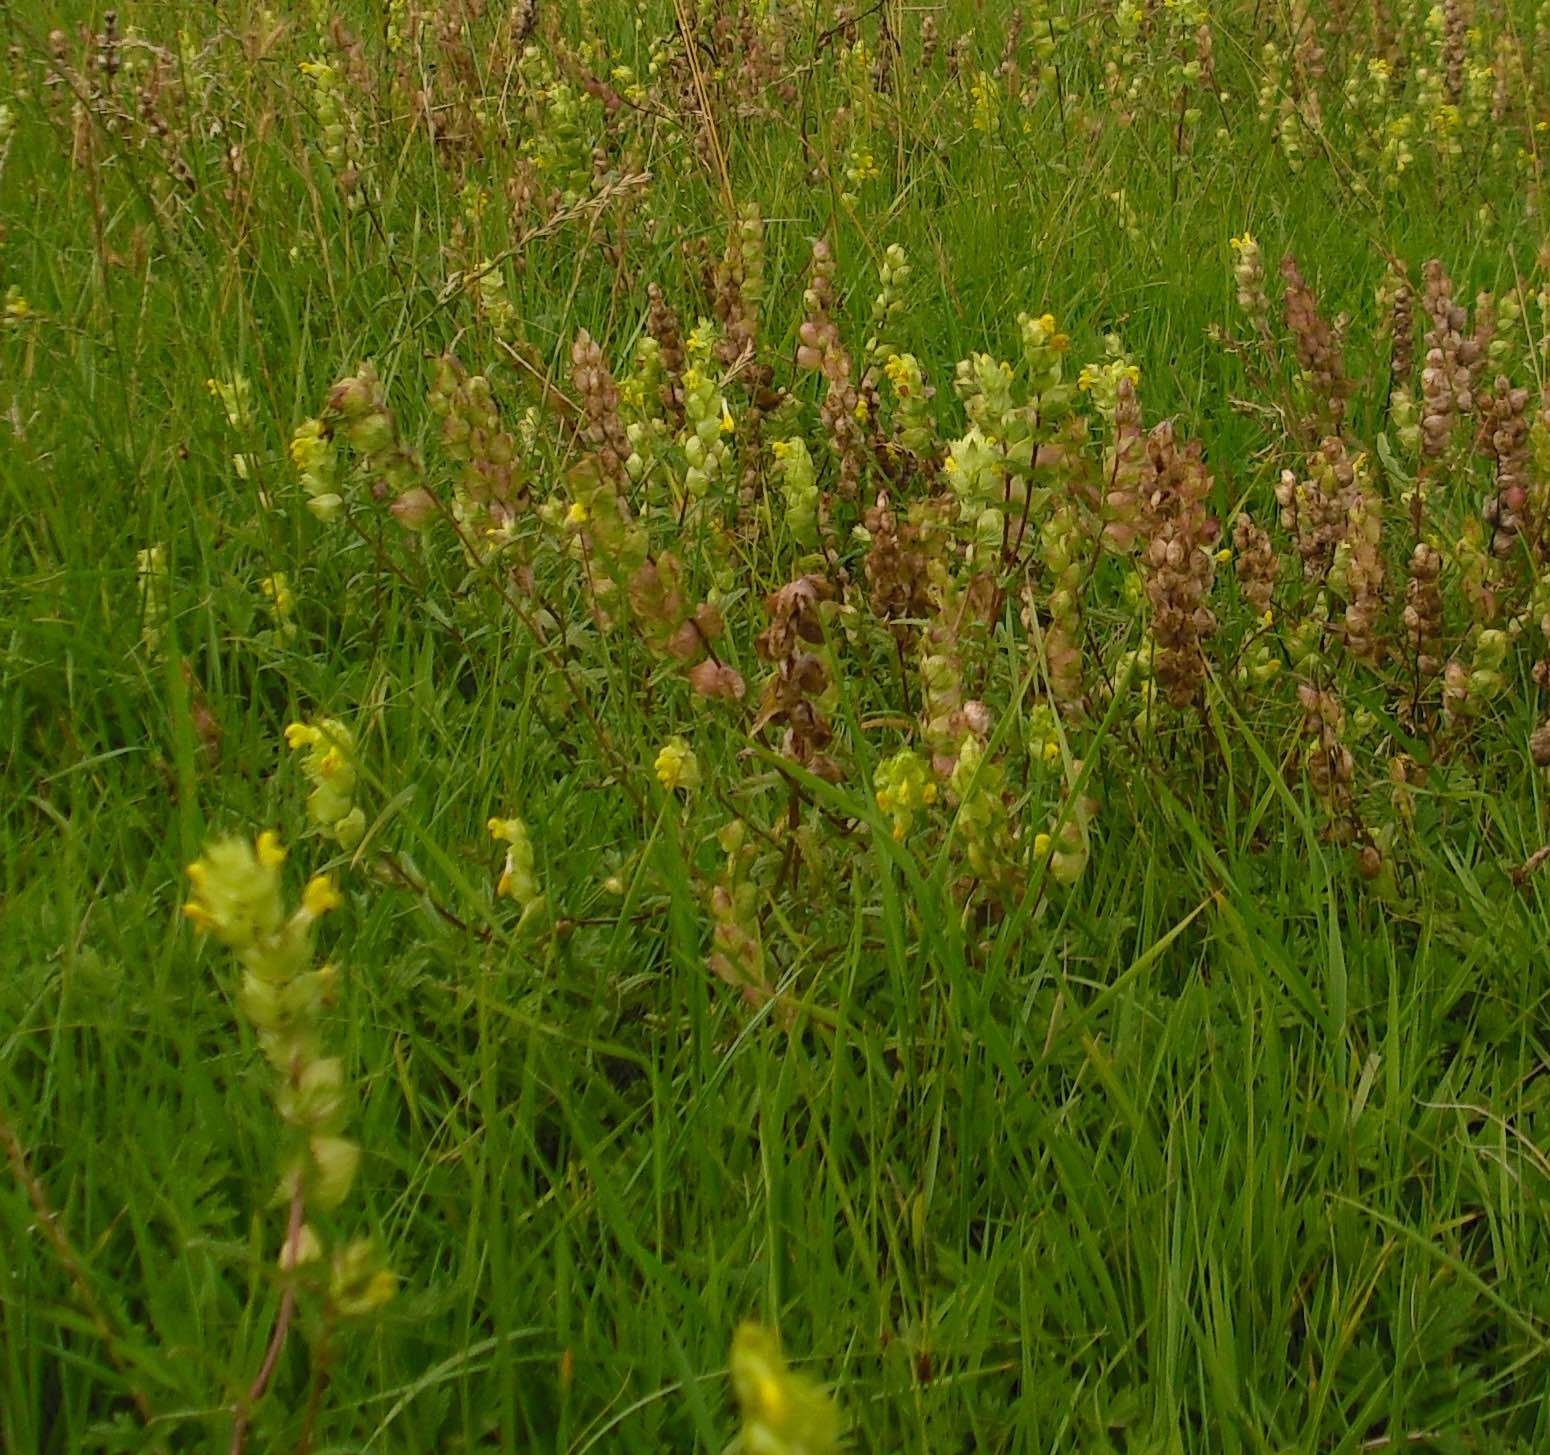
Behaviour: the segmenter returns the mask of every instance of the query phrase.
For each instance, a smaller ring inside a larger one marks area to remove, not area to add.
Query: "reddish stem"
[[[285,1289],[271,1338],[263,1361],[245,1398],[237,1409],[229,1455],[242,1455],[245,1445],[254,1407],[266,1392],[288,1334],[296,1303],[295,1287],[292,1283]],[[285,1246],[293,1263],[299,1247],[302,1224],[303,1198],[299,1177],[290,1204],[288,1228]]]

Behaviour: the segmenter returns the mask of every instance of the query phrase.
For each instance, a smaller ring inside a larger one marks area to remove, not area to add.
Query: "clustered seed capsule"
[[[1498,557],[1509,556],[1524,525],[1523,515],[1528,499],[1530,456],[1528,408],[1530,393],[1525,387],[1512,388],[1505,376],[1498,377],[1491,395],[1482,401],[1482,427],[1486,448],[1495,466],[1494,492],[1485,505],[1483,516],[1492,533],[1491,550]]]
[[[626,484],[625,463],[631,453],[628,437],[619,412],[619,390],[600,348],[584,328],[578,334],[571,350],[573,383],[578,392],[585,420],[583,436],[592,449],[605,476],[621,490]]]
[[[1441,638],[1443,625],[1443,605],[1438,583],[1442,567],[1441,554],[1428,543],[1417,543],[1412,553],[1406,587],[1406,603],[1402,615],[1409,645],[1417,660],[1418,669],[1423,677],[1432,677],[1439,667],[1436,651]]]
[[[1235,573],[1244,596],[1258,618],[1269,618],[1272,607],[1272,597],[1279,571],[1279,563],[1268,533],[1256,525],[1247,512],[1238,514],[1234,527]]]
[[[1455,302],[1452,282],[1439,260],[1433,258],[1423,266],[1423,304],[1430,320],[1422,378],[1422,451],[1429,458],[1436,458],[1445,451],[1457,419],[1472,413],[1474,405],[1470,368],[1481,352],[1475,341],[1464,337],[1463,330],[1467,323],[1467,311]]]
[[[1355,764],[1353,755],[1344,743],[1345,713],[1333,691],[1317,689],[1308,683],[1300,683],[1297,694],[1304,710],[1303,733],[1306,743],[1308,781],[1311,787],[1335,812],[1343,809],[1348,802]]]
[[[657,342],[663,379],[659,387],[660,402],[666,411],[669,424],[676,429],[682,424],[684,403],[683,376],[686,365],[686,355],[678,316],[666,300],[659,285],[653,281],[647,287],[648,309],[646,323],[647,333]]]
[[[1333,329],[1320,313],[1316,298],[1300,271],[1293,256],[1289,254],[1282,258],[1280,267],[1285,284],[1284,311],[1298,361],[1307,376],[1312,393],[1322,406],[1326,428],[1332,433],[1338,430],[1344,416],[1345,402],[1351,386],[1345,375],[1341,347]]]
[[[1165,421],[1154,427],[1147,440],[1148,462],[1152,476],[1150,492],[1143,505],[1147,543],[1142,557],[1148,599],[1152,609],[1153,675],[1173,706],[1183,707],[1196,700],[1206,675],[1201,643],[1216,632],[1216,618],[1206,601],[1214,571],[1213,547],[1220,529],[1204,508],[1213,482],[1202,461],[1199,442],[1178,445],[1170,422]]]

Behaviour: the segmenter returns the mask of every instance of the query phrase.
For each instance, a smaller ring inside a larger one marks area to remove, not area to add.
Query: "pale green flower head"
[[[487,827],[492,837],[508,845],[503,869],[497,884],[496,895],[513,899],[526,909],[542,897],[536,876],[534,851],[527,828],[520,818],[490,818]]]
[[[229,380],[206,379],[206,391],[219,400],[230,427],[238,431],[246,430],[252,425],[251,401],[251,386],[246,377],[237,372]]]
[[[912,750],[904,749],[878,765],[873,778],[878,807],[892,817],[892,836],[897,841],[902,841],[912,826],[917,811],[935,802],[938,796],[938,785],[930,775],[926,762]]]
[[[182,909],[191,922],[239,952],[278,935],[285,921],[278,868],[286,855],[275,833],[266,831],[254,842],[232,836],[210,845],[205,855],[187,867],[194,892]]]
[[[356,846],[365,833],[365,812],[353,803],[357,777],[353,759],[354,743],[350,730],[336,718],[321,718],[313,722],[294,722],[285,729],[287,747],[302,754],[301,768],[312,788],[307,800],[308,813],[313,823],[348,851]]]
[[[734,1335],[730,1364],[732,1381],[742,1413],[742,1428],[739,1448],[743,1455],[828,1455],[839,1447],[840,1417],[834,1401],[814,1380],[788,1369],[773,1334],[752,1322],[743,1324]]]
[[[360,1317],[378,1310],[394,1297],[397,1287],[397,1277],[382,1264],[379,1252],[369,1238],[351,1242],[334,1258],[330,1282],[330,1301],[337,1312],[345,1317]]]
[[[654,764],[655,777],[668,792],[679,790],[688,791],[698,787],[701,781],[700,769],[696,756],[686,739],[681,736],[674,736],[665,743],[657,755]]]

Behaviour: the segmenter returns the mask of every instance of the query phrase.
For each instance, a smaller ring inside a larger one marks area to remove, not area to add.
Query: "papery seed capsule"
[[[1530,754],[1535,765],[1542,768],[1550,767],[1550,720],[1546,720],[1530,737]]]

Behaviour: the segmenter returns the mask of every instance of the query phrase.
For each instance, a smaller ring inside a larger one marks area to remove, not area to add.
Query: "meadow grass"
[[[1031,6],[1005,73],[1012,3],[860,6],[853,30],[826,0],[754,8],[785,47],[768,88],[739,91],[749,43],[736,6],[541,5],[526,71],[502,6],[119,4],[105,66],[101,7],[0,0],[8,43],[0,165],[1,744],[0,1127],[0,1448],[22,1452],[225,1448],[275,1331],[285,1213],[272,1197],[289,1145],[227,955],[187,924],[185,867],[220,833],[281,829],[297,876],[329,869],[344,895],[319,937],[344,974],[325,1036],[348,1070],[363,1167],[337,1233],[370,1233],[400,1280],[396,1298],[347,1328],[313,1299],[252,1410],[251,1449],[360,1451],[723,1450],[740,1428],[727,1377],[732,1331],[753,1317],[835,1395],[854,1451],[1313,1452],[1550,1450],[1550,1156],[1543,879],[1521,869],[1550,836],[1529,738],[1540,719],[1537,614],[1516,597],[1506,683],[1465,733],[1405,714],[1404,539],[1384,595],[1394,671],[1350,661],[1332,636],[1312,669],[1287,646],[1279,696],[1234,680],[1252,630],[1224,632],[1195,703],[1138,727],[1134,700],[1099,683],[1146,639],[1148,609],[1106,557],[1088,589],[1085,702],[1062,705],[1054,797],[1028,746],[1054,696],[1041,609],[1020,617],[1017,590],[968,651],[993,713],[983,751],[1006,768],[1002,881],[965,861],[961,782],[897,837],[873,787],[880,762],[923,739],[914,646],[867,617],[859,502],[833,498],[831,535],[815,554],[793,538],[774,488],[739,499],[737,476],[675,512],[695,592],[716,598],[747,700],[705,703],[616,603],[605,631],[564,532],[580,443],[557,424],[580,328],[626,376],[655,281],[690,328],[737,203],[756,207],[768,252],[758,348],[832,489],[813,378],[793,368],[813,237],[833,244],[840,329],[860,368],[879,261],[897,243],[914,269],[903,335],[937,389],[932,465],[893,494],[940,495],[945,444],[962,432],[952,365],[978,350],[1016,357],[1019,311],[1058,316],[1075,370],[1119,334],[1147,412],[1206,444],[1215,516],[1272,519],[1278,470],[1308,461],[1270,364],[1234,350],[1233,235],[1294,255],[1329,317],[1345,311],[1351,449],[1398,451],[1376,288],[1391,264],[1443,258],[1467,301],[1479,288],[1528,300],[1514,383],[1544,386],[1535,315],[1550,19],[1530,4],[1475,7],[1470,65],[1520,45],[1506,118],[1465,114],[1457,156],[1424,101],[1441,34],[1426,6],[1211,7],[1218,85],[1187,123],[1172,9],[1077,5]],[[315,520],[286,451],[294,429],[369,358],[432,491],[449,494],[425,362],[449,350],[489,376],[509,428],[532,410],[524,573],[469,559],[448,530],[403,531],[357,472],[341,519]],[[806,570],[829,574],[844,609],[827,618],[832,776],[756,725],[765,595]],[[349,723],[365,837],[345,849],[310,824],[287,724],[326,716]],[[1367,711],[1350,814],[1322,798],[1298,758],[1297,673]],[[745,821],[766,984],[712,972],[720,829]],[[524,819],[544,902],[519,925],[486,821]],[[1089,790],[1099,805],[1069,885],[1030,846]],[[1373,123],[1361,85],[1387,22],[1410,78]],[[1449,637],[1465,665],[1487,617],[1469,618],[1464,555],[1447,557]],[[333,160],[311,59],[337,66],[350,135]],[[671,734],[693,745],[701,786],[665,792],[651,766]],[[686,29],[716,98],[709,129],[684,100]],[[569,195],[528,163],[544,149],[600,167]],[[1402,749],[1436,768],[1397,811],[1387,765]],[[1397,114],[1414,117],[1403,170],[1363,146]],[[466,277],[494,259],[514,321],[502,329]],[[160,57],[162,133],[137,116],[134,92]],[[1345,815],[1384,855],[1378,886],[1356,871]],[[1400,523],[1414,459],[1378,482]],[[640,92],[606,115],[582,76]],[[259,584],[281,572],[296,602],[281,621]],[[1291,65],[1312,24],[1328,52],[1319,70]],[[575,80],[576,135],[555,102],[555,77]],[[250,388],[234,417],[207,382]],[[159,545],[165,578],[136,568]]]

